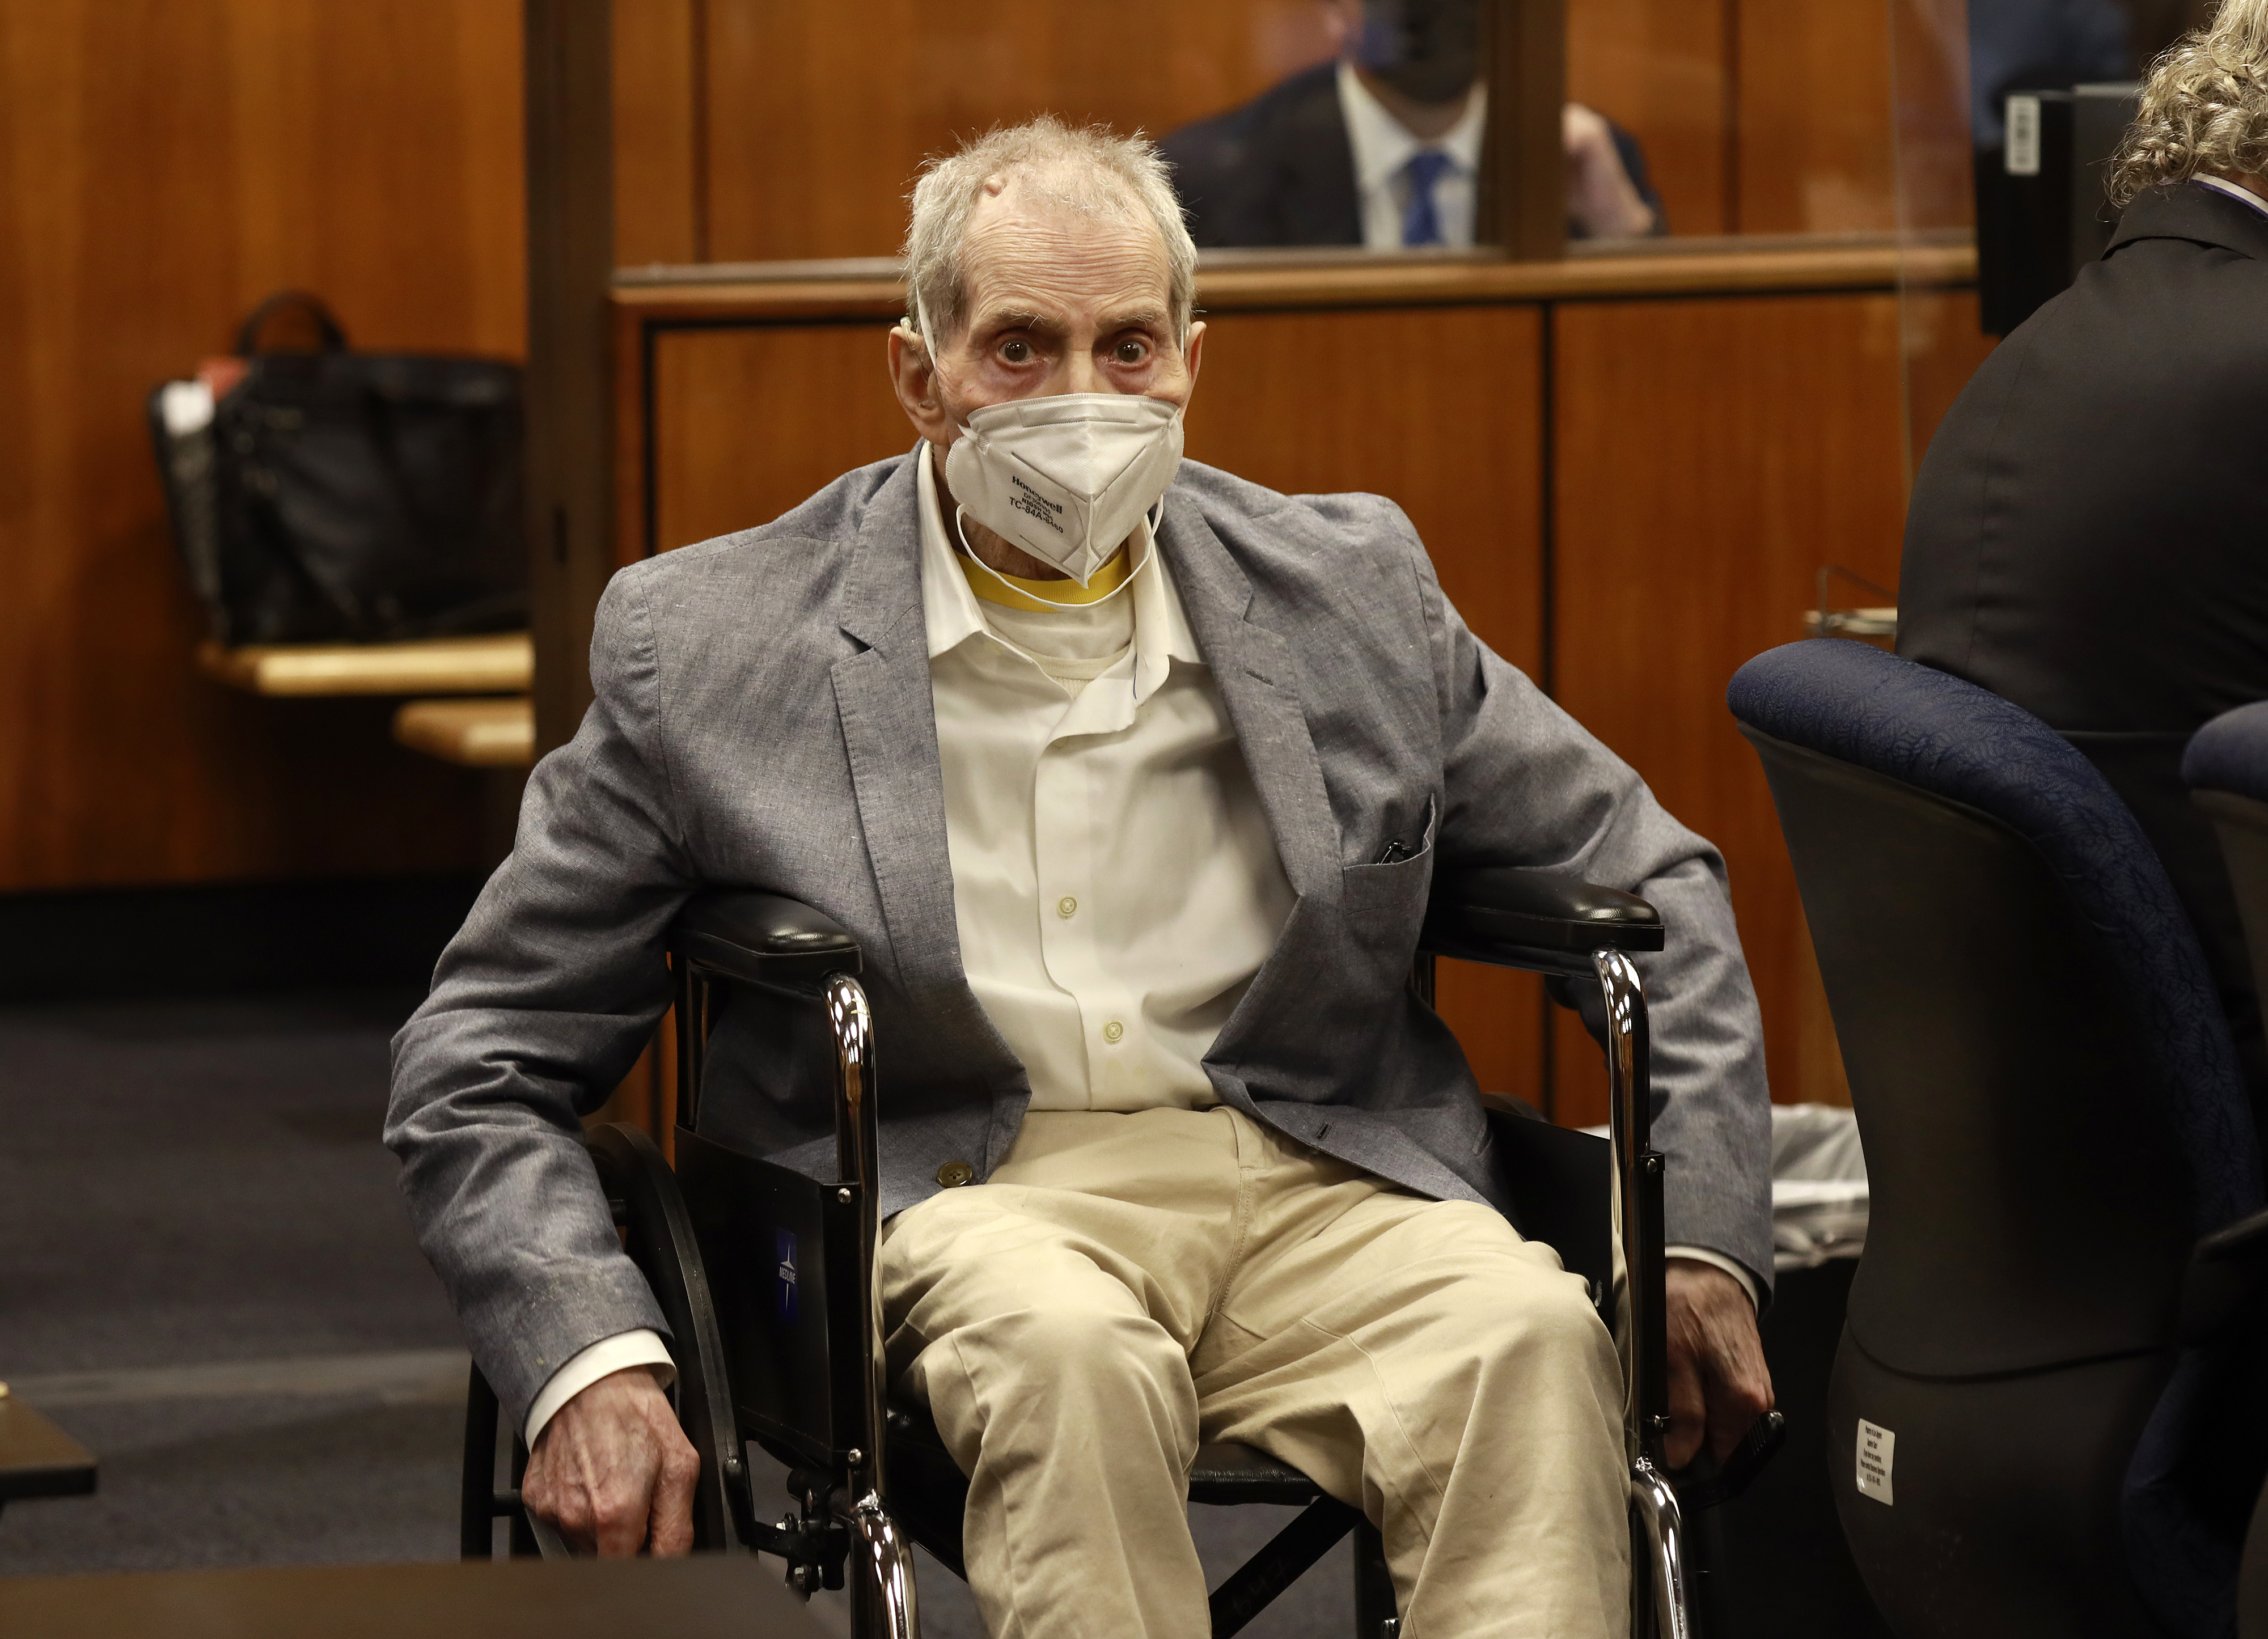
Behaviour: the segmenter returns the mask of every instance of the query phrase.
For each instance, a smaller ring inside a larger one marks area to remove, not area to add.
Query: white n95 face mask
[[[1081,393],[1012,401],[974,411],[946,457],[946,479],[954,498],[970,517],[1085,587],[1162,496],[1176,472],[1184,448],[1182,411],[1164,401],[1138,395]]]

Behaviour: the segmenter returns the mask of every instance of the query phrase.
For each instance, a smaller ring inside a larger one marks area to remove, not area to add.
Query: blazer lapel
[[[997,1056],[1005,1073],[1016,1061],[969,989],[960,955],[920,579],[915,461],[909,460],[876,495],[863,518],[837,604],[837,622],[863,648],[833,665],[831,677],[864,835],[889,939],[891,966],[906,994],[938,1024],[962,1035],[965,1046]]]
[[[1289,646],[1278,634],[1249,620],[1250,583],[1194,504],[1170,490],[1158,543],[1173,569],[1185,612],[1233,724],[1290,884],[1303,901],[1318,899],[1335,905],[1340,890],[1337,834],[1316,752],[1297,690],[1298,670]]]

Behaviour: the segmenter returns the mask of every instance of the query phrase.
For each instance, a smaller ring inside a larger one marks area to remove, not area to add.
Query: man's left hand
[[[1750,1299],[1739,1282],[1721,1268],[1693,1260],[1672,1258],[1667,1264],[1668,1399],[1670,1423],[1663,1455],[1671,1471],[1683,1468],[1698,1452],[1705,1437],[1712,1455],[1720,1462],[1729,1456],[1759,1416],[1774,1406],[1774,1396]]]

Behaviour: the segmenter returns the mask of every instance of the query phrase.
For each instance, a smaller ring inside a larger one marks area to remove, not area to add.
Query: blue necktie
[[[1410,195],[1403,222],[1403,244],[1408,247],[1445,243],[1434,193],[1436,184],[1454,165],[1453,158],[1442,151],[1428,149],[1414,154],[1403,169],[1410,183]]]

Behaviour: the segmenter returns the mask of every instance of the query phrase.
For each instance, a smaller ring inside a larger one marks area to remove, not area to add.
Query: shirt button
[[[1124,1033],[1124,1028],[1122,1023],[1115,1019],[1105,1024],[1101,1032],[1104,1040],[1108,1043],[1116,1044],[1121,1040]]]
[[[1066,895],[1058,900],[1056,908],[1059,916],[1068,919],[1074,916],[1079,908],[1079,901],[1074,896]]]
[[[937,1182],[942,1187],[948,1188],[957,1187],[969,1183],[974,1176],[973,1168],[964,1160],[953,1160],[940,1165],[936,1173]]]

